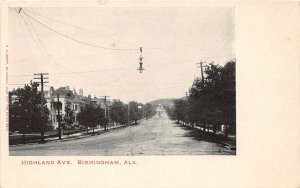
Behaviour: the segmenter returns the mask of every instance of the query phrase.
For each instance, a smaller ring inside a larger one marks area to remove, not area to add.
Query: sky
[[[83,89],[84,94],[98,97],[106,95],[113,99],[119,99],[125,102],[133,100],[143,103],[162,98],[174,98],[183,97],[191,85],[195,77],[200,76],[200,70],[195,63],[204,62],[214,62],[223,66],[227,61],[235,58],[234,8],[180,8],[176,7],[168,8],[138,8],[122,7],[88,8],[32,8],[28,7],[22,9],[20,14],[11,8],[9,12],[9,54],[8,81],[10,90],[28,83],[34,78],[33,73],[49,73],[49,83],[45,86],[46,91],[52,85],[55,89],[59,87],[68,86],[77,90]],[[140,47],[143,47],[142,56],[144,70],[141,75],[137,69],[139,67]]]

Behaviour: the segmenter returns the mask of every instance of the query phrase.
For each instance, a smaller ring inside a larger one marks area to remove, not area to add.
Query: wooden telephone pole
[[[43,105],[44,99],[44,85],[45,83],[49,83],[48,79],[50,78],[46,77],[43,76],[48,75],[50,74],[47,73],[37,73],[39,74],[34,74],[34,76],[38,76],[40,77],[36,77],[33,79],[38,80],[40,80],[35,83],[40,83],[41,85],[41,102],[40,100],[41,104],[41,118],[44,118],[44,103]],[[42,122],[41,129],[41,142],[44,142],[44,135],[45,129],[44,130],[44,125]]]
[[[128,114],[127,121],[127,126],[131,125],[130,124],[130,101],[128,104],[128,112],[127,116]]]
[[[57,94],[57,106],[56,104],[58,114],[57,117],[58,126],[58,130],[59,140],[61,140],[61,122],[60,109],[62,105],[61,104],[59,101],[59,94]]]
[[[204,85],[204,77],[203,68],[203,64],[207,62],[202,62],[202,61],[199,63],[195,63],[200,65],[198,68],[200,67],[201,69],[201,76],[202,88]]]
[[[109,96],[100,96],[104,98],[101,100],[104,100],[105,108],[105,118],[108,119],[108,125],[110,125],[110,118],[109,109],[107,103],[107,98],[111,97]],[[107,128],[105,124],[105,126],[105,131]]]

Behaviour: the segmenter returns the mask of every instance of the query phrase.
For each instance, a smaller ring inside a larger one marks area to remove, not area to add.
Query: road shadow
[[[219,135],[211,133],[207,133],[200,130],[189,127],[178,126],[187,131],[185,133],[183,136],[184,137],[190,137],[194,139],[195,140],[199,141],[203,141],[210,142],[218,144],[234,146],[235,148],[236,144],[236,140],[231,138],[225,138],[224,135]]]

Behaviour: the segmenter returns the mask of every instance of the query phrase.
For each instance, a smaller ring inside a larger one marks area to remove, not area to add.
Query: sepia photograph
[[[137,8],[123,7],[8,7],[8,59],[7,79],[9,115],[8,126],[9,156],[124,156],[175,155],[236,155],[237,130],[236,119],[236,67],[235,44],[235,7],[143,7]]]
[[[0,125],[0,188],[63,188],[67,187],[82,188],[117,187],[132,188],[137,187],[154,188],[208,188],[239,187],[252,188],[300,188],[300,149],[299,145],[300,115],[300,3],[296,1],[177,1],[129,0],[29,1],[0,1],[0,52]]]

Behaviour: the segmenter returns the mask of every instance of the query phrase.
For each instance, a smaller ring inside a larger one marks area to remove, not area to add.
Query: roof
[[[74,98],[74,94],[73,93],[71,90],[65,88],[65,87],[62,87],[58,88],[59,89],[53,91],[52,96],[54,95],[55,97],[57,94],[62,97],[64,96],[67,97]]]
[[[75,95],[73,101],[75,103],[86,103],[87,99],[86,101],[86,97],[79,95]]]
[[[55,90],[52,88],[53,90],[51,96],[52,98],[56,98],[57,94],[61,97],[63,98],[64,97],[69,99],[72,100],[72,103],[86,104],[87,103],[93,102],[98,104],[100,103],[100,99],[96,97],[93,98],[84,96],[81,95],[76,93],[69,89],[69,87],[61,87]],[[44,91],[44,94],[45,98],[49,99],[50,97],[50,90],[48,91]]]

